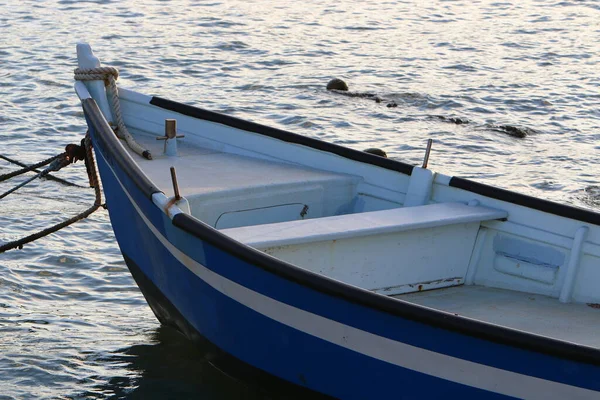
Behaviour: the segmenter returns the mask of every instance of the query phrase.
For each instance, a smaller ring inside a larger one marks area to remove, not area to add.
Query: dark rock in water
[[[436,115],[434,117],[442,121],[456,124],[458,125],[467,124],[471,121],[465,118],[453,117],[448,117]]]
[[[486,124],[482,126],[487,129],[506,134],[513,137],[520,138],[524,138],[530,134],[534,133],[536,132],[532,129],[524,127],[520,127],[509,125],[504,125]],[[468,124],[472,123],[468,119],[459,117],[447,117],[439,115],[435,115],[430,118],[435,118],[439,120],[444,122],[453,123],[459,125]]]
[[[328,90],[332,90],[347,91],[349,90],[348,85],[342,80],[337,78],[333,78],[335,79],[330,80],[327,85],[326,88]]]
[[[593,185],[585,188],[584,189],[584,195],[582,199],[585,203],[591,206],[596,207],[600,207],[600,186]]]
[[[377,103],[382,103],[383,99],[377,95],[373,93],[363,92],[353,92],[349,91],[348,85],[341,79],[336,78],[329,81],[326,88],[330,91],[339,94],[349,97],[364,98],[373,100]]]
[[[387,158],[387,154],[384,150],[377,148],[367,148],[369,149],[365,149],[364,152]]]
[[[334,78],[327,83],[327,90],[349,97],[363,98],[373,100],[377,103],[382,103],[384,99],[373,93],[363,92],[350,92],[348,86],[342,79]],[[491,130],[503,133],[516,138],[524,138],[535,131],[529,128],[509,125],[505,125],[485,124],[484,127]],[[428,118],[436,118],[441,121],[451,123],[458,125],[470,124],[472,122],[467,119],[460,117],[447,117],[439,115],[435,115]],[[386,157],[385,152],[378,149],[367,149],[366,152]],[[386,104],[386,108],[395,108],[399,106],[393,99]]]
[[[510,136],[518,138],[524,138],[530,134],[536,132],[529,128],[524,127],[522,128],[514,126],[508,125],[488,125],[492,130],[508,134]]]
[[[358,92],[344,91],[333,89],[330,91],[349,97],[362,98],[371,99],[375,100],[377,103],[377,99],[381,100],[378,96],[372,93],[364,92]]]

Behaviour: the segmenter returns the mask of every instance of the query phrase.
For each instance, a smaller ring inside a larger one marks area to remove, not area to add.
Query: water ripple
[[[328,1],[305,4],[301,2],[192,2],[180,0],[149,2],[121,2],[113,0],[53,0],[33,3],[8,0],[10,16],[0,15],[4,43],[0,52],[0,113],[1,153],[31,163],[60,152],[66,143],[77,143],[86,131],[83,115],[72,88],[76,41],[89,41],[104,64],[119,67],[121,85],[359,149],[381,147],[394,159],[419,165],[428,138],[435,138],[430,163],[435,170],[590,209],[600,210],[600,178],[595,171],[600,138],[600,58],[596,31],[599,6],[596,1],[514,2],[503,1],[415,3]],[[16,251],[0,254],[0,380],[2,395],[17,398],[265,398],[264,393],[220,372],[211,363],[209,349],[198,349],[169,328],[161,328],[127,270],[114,239],[106,211],[99,211],[87,220]],[[10,241],[72,216],[93,202],[92,190],[74,190],[49,181],[41,181],[1,201],[0,242]],[[327,80],[336,76],[348,81],[355,92],[376,94],[384,101],[336,96],[324,90]],[[63,169],[57,176],[86,185],[83,165]],[[526,133],[523,137],[509,136],[514,128]],[[16,168],[1,161],[1,172]]]

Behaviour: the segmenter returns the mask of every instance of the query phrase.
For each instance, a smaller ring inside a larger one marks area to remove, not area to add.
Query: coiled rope
[[[113,67],[98,67],[96,68],[76,68],[74,74],[74,79],[81,81],[94,81],[99,80],[104,81],[107,93],[109,97],[114,117],[116,120],[116,127],[112,127],[118,138],[125,140],[129,147],[136,153],[151,161],[152,157],[150,151],[146,149],[136,142],[129,132],[124,122],[122,115],[118,93],[118,88],[116,84],[119,74],[117,69]]]
[[[23,245],[48,235],[89,216],[100,207],[106,207],[102,204],[101,191],[99,182],[89,134],[86,134],[86,136],[82,141],[80,146],[74,145],[68,145],[65,152],[24,169],[32,170],[34,167],[49,164],[51,165],[32,178],[3,194],[0,198],[4,197],[33,180],[33,179],[47,175],[50,171],[55,171],[78,160],[84,160],[88,176],[90,187],[93,187],[95,191],[95,200],[93,205],[83,212],[69,219],[36,233],[20,239],[4,244],[0,246],[0,253],[17,248],[22,249]]]

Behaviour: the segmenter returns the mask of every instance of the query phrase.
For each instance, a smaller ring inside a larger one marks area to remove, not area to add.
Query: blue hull
[[[162,323],[175,325],[190,337],[204,338],[226,354],[268,374],[302,388],[342,399],[388,398],[545,398],[600,398],[600,368],[592,363],[559,357],[461,332],[366,306],[350,297],[325,292],[256,265],[247,258],[234,254],[208,240],[203,240],[177,225],[158,208],[124,169],[104,141],[97,138],[90,123],[98,164],[113,228],[121,250],[137,282],[142,288],[154,312]],[[446,314],[438,313],[439,320],[449,318]]]

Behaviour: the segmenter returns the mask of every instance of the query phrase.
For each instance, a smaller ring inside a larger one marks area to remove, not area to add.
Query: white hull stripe
[[[163,236],[144,215],[118,178],[113,169],[113,174],[141,218],[156,237],[177,260],[215,290],[251,309],[278,322],[318,338],[364,355],[401,367],[450,381],[501,394],[518,398],[546,400],[583,399],[599,399],[600,393],[595,391],[513,372],[446,355],[393,340],[340,323],[278,301],[250,289],[213,272],[197,262],[178,249]]]

